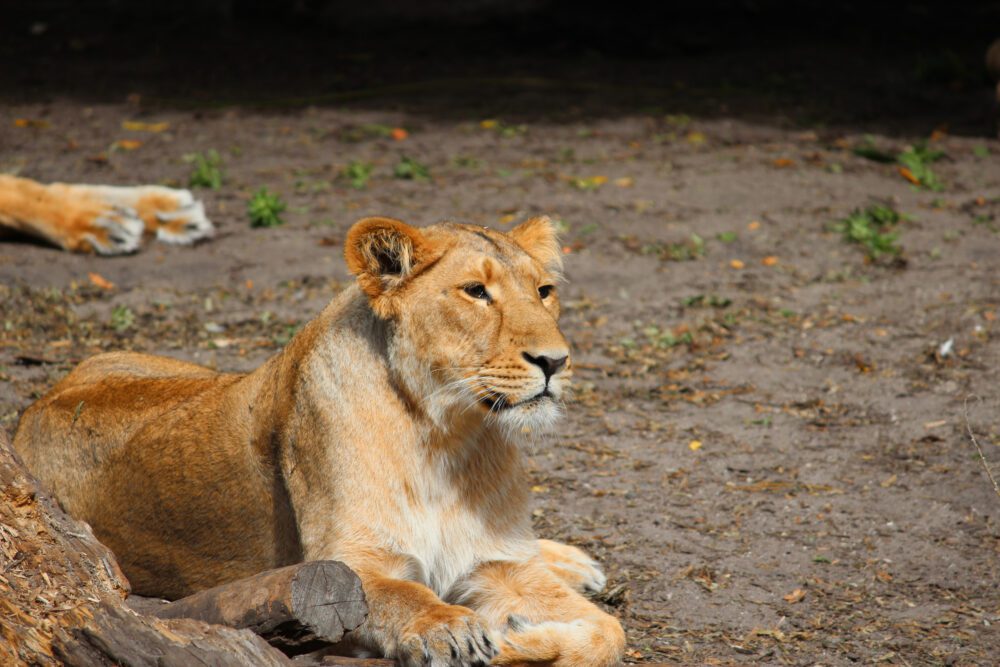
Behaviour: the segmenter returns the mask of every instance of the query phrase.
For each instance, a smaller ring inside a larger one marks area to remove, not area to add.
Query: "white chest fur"
[[[431,465],[407,480],[410,492],[403,495],[407,500],[398,506],[399,520],[391,534],[380,536],[410,560],[413,566],[412,578],[428,586],[440,596],[447,597],[448,592],[480,563],[496,560],[525,560],[536,552],[535,542],[527,529],[497,531],[488,519],[490,512],[501,498],[494,498],[486,505],[470,502],[468,487],[458,488],[445,465]]]

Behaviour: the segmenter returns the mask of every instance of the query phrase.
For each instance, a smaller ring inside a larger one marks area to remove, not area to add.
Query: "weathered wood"
[[[291,660],[249,631],[210,625],[200,621],[185,619],[165,621],[147,616],[139,616],[125,608],[104,603],[88,611],[94,615],[79,626],[60,633],[53,642],[53,654],[64,665],[84,667],[111,665],[129,665],[135,667],[185,667],[190,665],[288,667]]]
[[[288,667],[292,661],[252,632],[215,626],[192,620],[165,620],[141,616],[125,608],[123,601],[129,587],[112,553],[95,539],[89,527],[65,514],[22,465],[10,447],[6,431],[0,427],[0,665],[131,665],[137,667],[160,665],[196,665]]]
[[[318,642],[335,643],[341,640],[345,633],[358,627],[368,614],[360,579],[345,565],[335,561],[312,561],[268,571],[203,591],[151,610],[159,618],[191,618],[235,628],[246,628],[267,639],[269,643],[291,653],[307,650]]]

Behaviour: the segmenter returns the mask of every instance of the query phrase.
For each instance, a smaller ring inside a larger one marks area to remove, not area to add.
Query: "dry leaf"
[[[705,144],[707,140],[706,135],[701,132],[693,131],[688,134],[686,138],[689,143],[693,145],[700,145]]]
[[[910,169],[900,166],[898,169],[899,174],[905,178],[906,180],[915,185],[920,185],[920,180],[913,173]]]
[[[806,594],[804,590],[798,588],[786,595],[782,597],[787,603],[791,604],[795,604],[799,602],[804,598]]]
[[[108,290],[112,290],[115,288],[115,284],[97,273],[89,272],[88,277],[91,283],[102,289]]]
[[[883,488],[887,488],[893,485],[898,479],[896,474],[894,474],[880,482],[880,486]]]
[[[784,633],[777,629],[754,629],[753,634],[757,636],[763,636],[770,637],[779,642],[783,642],[786,637]]]
[[[135,140],[123,139],[125,140],[119,140],[115,142],[114,147],[120,149],[124,150],[129,151],[135,150],[142,146],[143,141]]]
[[[163,132],[169,128],[169,123],[167,122],[148,123],[139,121],[122,121],[122,129],[129,131],[141,131],[157,133]]]
[[[14,126],[22,128],[29,128],[42,129],[47,128],[51,125],[48,121],[39,119],[33,119],[19,118],[14,120]]]
[[[791,159],[787,158],[778,158],[773,161],[774,166],[779,168],[783,168],[790,167],[795,165],[795,161]]]
[[[624,188],[629,188],[633,186],[635,181],[630,177],[622,177],[614,180],[614,184],[619,187]]]

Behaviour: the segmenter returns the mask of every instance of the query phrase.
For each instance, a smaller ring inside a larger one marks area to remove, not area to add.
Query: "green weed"
[[[408,180],[425,181],[430,180],[431,176],[428,167],[414,159],[406,156],[402,156],[399,163],[394,167],[394,176],[399,179]]]
[[[932,169],[930,165],[943,157],[945,152],[928,148],[926,142],[921,141],[901,152],[894,155],[876,147],[873,136],[866,136],[865,141],[852,149],[854,154],[867,159],[884,164],[896,163],[901,167],[903,175],[916,186],[935,191],[943,190],[944,186]]]
[[[651,344],[661,348],[671,348],[683,344],[693,344],[693,337],[691,333],[686,331],[678,335],[674,335],[670,330],[662,330],[654,324],[643,328],[643,333],[647,338]]]
[[[935,191],[940,191],[944,189],[944,185],[938,178],[931,168],[931,164],[941,159],[944,155],[944,151],[929,149],[925,142],[918,142],[898,155],[897,160],[899,164],[910,172],[920,187]]]
[[[122,305],[118,305],[112,310],[110,323],[113,329],[119,333],[123,333],[134,326],[135,316],[132,310],[126,306]]]
[[[353,161],[344,168],[342,174],[350,183],[353,188],[359,190],[365,189],[372,175],[374,167],[371,163],[357,161]]]
[[[248,213],[252,227],[275,227],[285,223],[279,215],[286,210],[287,205],[279,196],[269,192],[266,187],[262,187],[254,193],[248,204]]]
[[[674,261],[689,261],[697,259],[705,255],[705,242],[699,235],[692,233],[686,242],[667,244],[662,251],[665,258]]]
[[[217,190],[222,186],[223,178],[221,167],[222,162],[220,156],[216,150],[210,149],[204,153],[194,153],[183,156],[184,161],[193,164],[193,170],[189,177],[189,187],[206,188]]]
[[[863,246],[867,255],[872,259],[876,259],[884,255],[897,256],[902,252],[902,247],[896,243],[899,233],[891,229],[905,217],[890,207],[874,204],[864,209],[858,209],[845,218],[835,222],[832,228],[841,234],[846,242]]]

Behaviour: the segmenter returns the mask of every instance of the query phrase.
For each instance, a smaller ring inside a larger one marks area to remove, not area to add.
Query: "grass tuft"
[[[425,181],[430,180],[431,176],[428,167],[414,159],[406,156],[402,156],[399,163],[394,167],[394,176],[399,179],[408,180]]]
[[[837,221],[833,224],[833,229],[841,234],[845,242],[862,246],[869,257],[875,259],[884,256],[899,256],[903,248],[896,242],[900,234],[892,229],[905,217],[893,208],[879,204],[874,204],[864,209],[858,209],[845,218]]]
[[[897,160],[902,170],[908,171],[909,175],[903,174],[916,185],[934,191],[940,191],[944,189],[944,185],[933,171],[930,165],[944,157],[944,151],[929,149],[925,142],[918,142],[898,155]]]
[[[287,207],[286,203],[277,195],[270,193],[265,186],[254,193],[248,204],[248,213],[252,227],[274,227],[285,224],[280,215]]]
[[[343,176],[350,181],[351,186],[355,189],[360,190],[365,189],[372,175],[374,167],[371,163],[356,161],[352,161],[342,172]]]
[[[189,177],[189,187],[200,188],[206,188],[216,190],[222,187],[223,177],[221,166],[222,162],[219,153],[212,148],[204,153],[194,153],[183,156],[185,161],[194,165],[193,170]]]
[[[119,333],[123,333],[134,326],[135,320],[135,316],[132,310],[128,307],[124,305],[118,305],[112,310],[110,323],[113,329]]]

